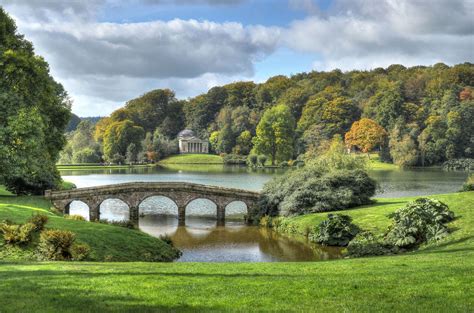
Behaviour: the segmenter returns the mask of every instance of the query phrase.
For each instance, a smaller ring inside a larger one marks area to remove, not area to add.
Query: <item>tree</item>
[[[113,161],[121,158],[122,159],[126,157],[128,147],[132,142],[137,146],[135,147],[139,152],[141,149],[141,142],[144,136],[144,131],[142,127],[136,126],[133,122],[129,120],[124,120],[126,121],[114,122],[109,125],[104,135],[104,155],[107,160],[113,162]]]
[[[306,104],[303,109],[300,120],[298,122],[298,131],[303,134],[314,125],[321,125],[320,130],[320,136],[327,138],[331,138],[335,135],[338,134],[342,135],[349,130],[351,125],[360,115],[359,110],[352,100],[342,95],[342,91],[336,88],[327,88],[310,99]]]
[[[59,153],[65,144],[65,137],[64,132],[71,116],[69,99],[63,87],[50,76],[48,64],[40,57],[34,54],[33,46],[18,33],[14,22],[0,6],[0,157],[0,180],[9,190],[19,194],[40,194],[46,189],[58,187],[61,179],[55,165],[59,158]]]
[[[231,153],[233,146],[234,148],[235,142],[235,138],[230,124],[226,124],[220,132],[219,130],[218,145],[218,149],[220,152],[227,153]]]
[[[160,133],[160,130],[157,128],[153,134],[153,149],[155,153],[156,157],[156,159],[161,159],[170,155],[177,153],[178,147],[178,142],[175,140],[171,140],[167,137]]]
[[[356,147],[365,153],[368,153],[378,146],[382,145],[387,135],[387,133],[384,128],[371,119],[363,118],[358,121],[354,122],[351,127],[350,131],[345,134],[345,140],[346,144],[349,148]]]
[[[244,131],[238,136],[236,141],[237,145],[233,148],[233,153],[241,155],[248,155],[250,152],[252,148],[252,136],[250,132],[251,131],[245,130],[247,131]]]
[[[126,155],[126,161],[128,164],[132,164],[137,162],[137,158],[140,151],[140,150],[136,144],[132,142],[129,145],[127,148]]]
[[[340,136],[336,134],[332,139],[325,142],[320,146],[320,150],[315,158],[306,157],[306,162],[310,167],[315,168],[321,171],[353,170],[367,170],[367,161],[365,158],[355,157],[349,154]]]
[[[95,141],[102,144],[105,132],[109,126],[113,121],[112,118],[108,117],[106,117],[101,119],[96,123],[94,132],[93,137]]]
[[[168,89],[157,89],[146,93],[139,97],[128,101],[124,107],[115,111],[111,114],[112,121],[119,121],[130,120],[148,132],[152,132],[158,127],[161,133],[167,136],[174,137],[184,126],[184,121],[183,102],[176,99],[174,92]]]
[[[279,105],[266,110],[257,127],[256,136],[253,140],[255,152],[259,154],[269,155],[273,166],[276,161],[285,161],[291,158],[293,153],[293,146],[295,122],[290,110],[286,105]]]
[[[416,165],[418,158],[418,151],[416,143],[414,139],[408,134],[402,135],[400,128],[397,124],[393,129],[390,134],[390,138],[389,143],[390,153],[393,163],[401,167],[407,167]]]
[[[209,142],[211,147],[214,152],[219,153],[220,153],[219,146],[219,131],[216,131],[212,132],[209,138]]]
[[[101,160],[101,158],[97,151],[92,148],[88,147],[85,148],[74,153],[72,160],[72,163],[78,164],[81,163],[99,163]]]
[[[398,83],[383,83],[379,91],[374,96],[370,98],[365,111],[366,116],[375,120],[379,124],[386,129],[391,129],[400,117],[403,116],[403,108],[404,100],[402,96],[401,86]]]

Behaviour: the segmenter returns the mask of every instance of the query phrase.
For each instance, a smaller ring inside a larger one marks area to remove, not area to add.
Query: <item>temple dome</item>
[[[177,137],[180,139],[192,138],[195,137],[195,133],[191,130],[190,129],[186,129],[179,132],[179,133]]]

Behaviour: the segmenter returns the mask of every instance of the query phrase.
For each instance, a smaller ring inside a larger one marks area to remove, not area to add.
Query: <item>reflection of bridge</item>
[[[247,217],[252,217],[257,210],[256,205],[261,193],[251,191],[190,183],[172,182],[161,183],[155,182],[136,182],[134,183],[128,183],[75,189],[64,191],[54,191],[48,190],[45,194],[46,198],[50,199],[55,207],[65,214],[69,214],[69,207],[72,201],[81,201],[88,205],[90,220],[95,221],[100,219],[100,206],[102,202],[108,199],[120,199],[128,205],[131,223],[138,224],[139,216],[139,205],[146,199],[153,196],[164,196],[174,201],[178,208],[178,217],[180,221],[184,222],[187,205],[192,201],[198,199],[207,199],[215,203],[217,207],[217,221],[225,221],[225,210],[228,204],[235,201],[241,201],[245,203],[247,207]]]

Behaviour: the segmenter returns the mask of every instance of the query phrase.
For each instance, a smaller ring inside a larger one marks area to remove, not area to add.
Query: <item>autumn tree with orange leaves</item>
[[[350,130],[345,134],[345,143],[349,148],[356,147],[364,153],[368,153],[378,146],[382,145],[384,141],[387,136],[387,133],[385,129],[373,120],[367,118],[363,118],[353,123]]]

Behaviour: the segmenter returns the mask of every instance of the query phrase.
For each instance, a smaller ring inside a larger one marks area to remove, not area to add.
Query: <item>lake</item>
[[[191,202],[186,209],[186,225],[178,225],[177,207],[170,199],[163,197],[150,197],[140,205],[140,217],[139,226],[142,231],[154,236],[168,235],[184,255],[177,261],[212,262],[262,262],[285,261],[312,261],[338,258],[342,257],[340,249],[324,247],[309,243],[306,239],[291,238],[254,226],[248,226],[243,223],[243,216],[246,209],[244,204],[232,203],[226,210],[226,226],[217,225],[215,218],[216,207],[210,200],[200,199]],[[127,169],[69,170],[61,171],[63,179],[74,183],[78,188],[129,182],[188,182],[260,191],[264,184],[272,178],[283,173],[285,169],[264,169],[252,170],[245,167],[216,165],[178,165],[180,166],[133,168]],[[445,172],[440,169],[431,168],[427,169],[393,170],[370,170],[370,175],[377,180],[380,186],[375,197],[393,197],[416,196],[453,192],[459,190],[467,177],[467,173],[459,172]],[[128,207],[122,201],[110,199],[101,204],[101,218],[111,220],[128,220]],[[79,214],[88,218],[87,208],[83,204],[74,202],[71,206],[71,214]]]

